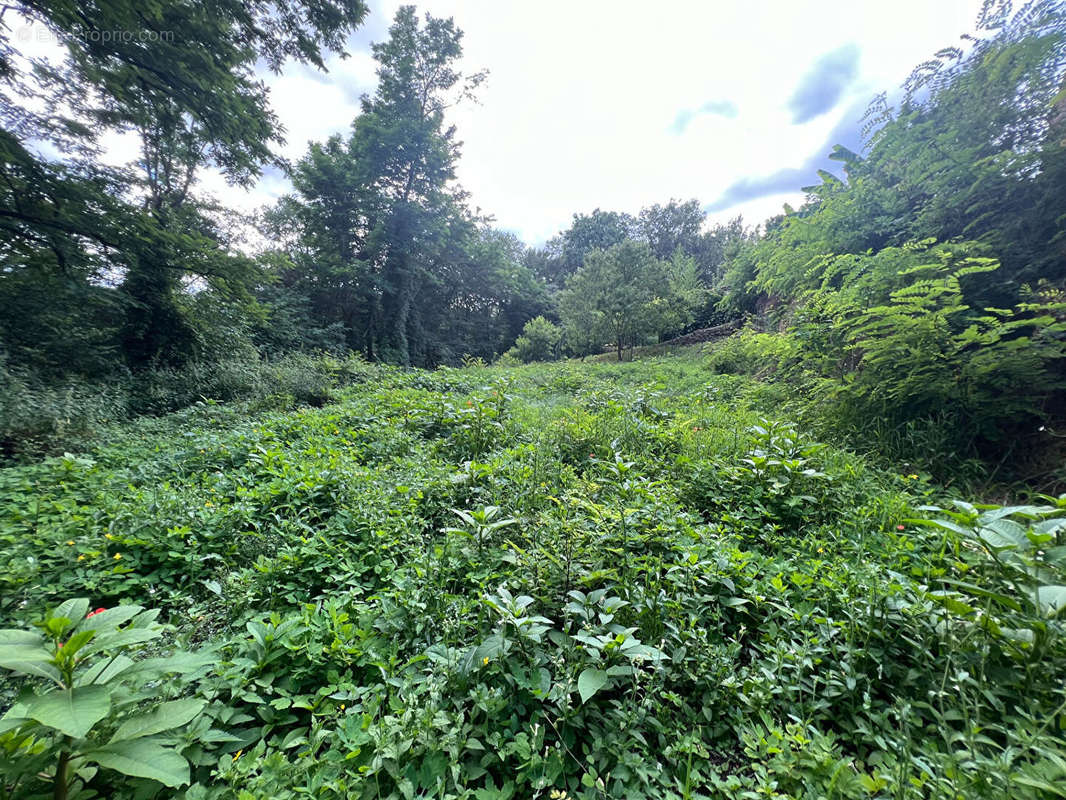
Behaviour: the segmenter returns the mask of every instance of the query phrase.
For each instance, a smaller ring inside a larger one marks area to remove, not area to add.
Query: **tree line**
[[[62,63],[24,57],[5,39],[0,52],[0,298],[0,369],[8,386],[104,382],[185,369],[192,397],[205,368],[225,362],[262,363],[293,353],[352,354],[406,366],[455,364],[469,358],[532,361],[626,349],[732,319],[752,319],[751,329],[714,358],[799,382],[848,431],[875,429],[881,439],[926,430],[958,431],[953,453],[998,452],[1062,413],[1066,245],[1066,25],[1060,0],[1035,0],[1015,10],[1006,0],[986,4],[966,48],[946,48],[916,69],[897,97],[878,96],[867,113],[863,152],[834,148],[839,174],[823,171],[802,205],[751,229],[739,219],[710,227],[698,200],[649,205],[635,214],[599,209],[574,215],[566,231],[533,248],[474,211],[454,172],[461,150],[448,110],[475,97],[486,73],[460,70],[463,34],[453,21],[400,8],[384,41],[372,46],[379,80],[347,132],[314,144],[293,164],[274,155],[284,136],[256,67],[278,71],[290,60],[321,68],[366,17],[362,0],[286,4],[241,0],[210,4],[189,0],[158,6],[16,3],[14,11],[48,28],[68,53]],[[249,185],[268,167],[285,170],[293,191],[254,218],[243,218],[197,190],[197,176],[210,166],[238,185]],[[137,133],[141,154],[126,167],[108,166],[100,145],[105,132]],[[119,38],[93,35],[106,30],[170,31],[172,35]],[[253,253],[244,240],[251,229],[268,245]]]
[[[0,321],[0,352],[5,368],[41,381],[94,380],[233,357],[274,357],[289,351],[359,352],[368,359],[423,366],[457,363],[465,357],[493,358],[511,347],[529,320],[542,315],[559,320],[566,283],[592,253],[638,237],[648,252],[623,251],[631,275],[692,297],[694,280],[709,283],[721,269],[727,244],[746,235],[738,222],[706,234],[697,201],[648,207],[638,217],[601,211],[575,216],[570,229],[536,250],[472,211],[454,170],[461,151],[447,110],[472,98],[486,73],[461,73],[462,34],[453,21],[400,8],[384,41],[373,46],[378,82],[347,133],[313,144],[297,163],[286,163],[273,154],[285,136],[254,69],[257,62],[276,72],[291,60],[320,68],[364,20],[367,7],[359,0],[288,4],[231,1],[216,7],[191,0],[139,11],[120,3],[94,6],[16,3],[15,12],[48,28],[68,51],[62,63],[24,57],[6,40],[0,55],[3,129],[0,133],[0,300],[9,311]],[[256,218],[244,218],[197,190],[197,177],[210,166],[236,185],[249,185],[268,167],[285,169],[294,190]],[[568,353],[621,342],[688,321],[674,313],[586,331],[567,324]],[[105,132],[136,132],[142,151],[127,167],[108,166],[100,141]],[[270,245],[252,256],[244,240],[253,226]],[[144,29],[168,36],[102,37],[99,31]],[[603,282],[615,256],[597,266]],[[678,251],[694,261],[672,261]]]

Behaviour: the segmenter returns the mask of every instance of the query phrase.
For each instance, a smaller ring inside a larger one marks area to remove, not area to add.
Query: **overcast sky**
[[[800,187],[817,182],[816,169],[838,166],[824,158],[834,143],[860,148],[859,121],[870,99],[881,90],[895,91],[914,66],[971,29],[982,0],[806,0],[660,0],[656,3],[603,0],[431,0],[417,4],[420,10],[454,18],[464,33],[464,64],[468,70],[489,69],[478,103],[454,110],[451,117],[465,146],[457,174],[477,207],[530,244],[539,243],[568,226],[572,213],[599,209],[635,212],[642,206],[674,198],[697,198],[716,222],[740,214],[752,225],[803,199]],[[373,0],[366,25],[351,39],[348,59],[330,58],[328,74],[298,65],[266,78],[274,108],[287,130],[286,157],[299,158],[309,143],[346,130],[359,109],[359,96],[373,90],[376,75],[369,42],[382,40],[400,1]],[[201,184],[222,201],[249,211],[288,190],[284,177],[270,172],[251,192],[227,186],[218,175],[206,174]],[[115,160],[133,152],[128,143],[110,142]]]

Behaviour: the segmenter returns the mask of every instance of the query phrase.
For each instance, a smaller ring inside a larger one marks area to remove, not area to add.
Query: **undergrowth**
[[[1048,798],[1066,795],[1066,655],[1060,611],[1066,600],[1066,502],[1051,497],[1007,509],[959,502],[918,470],[877,468],[848,451],[815,441],[782,415],[776,389],[681,358],[619,365],[564,364],[408,372],[366,366],[363,381],[332,393],[333,403],[287,411],[212,403],[111,429],[106,440],[81,452],[0,470],[0,664],[9,671],[0,691],[0,797],[53,796],[61,774],[72,797],[297,798]],[[158,610],[167,627],[142,636],[123,634],[123,617],[85,616],[87,608],[125,608],[126,603]],[[65,691],[73,719],[40,710]]]

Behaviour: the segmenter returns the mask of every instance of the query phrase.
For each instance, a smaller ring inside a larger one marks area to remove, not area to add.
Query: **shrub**
[[[562,330],[541,315],[530,320],[525,324],[522,334],[517,338],[513,347],[504,354],[524,363],[553,360],[558,354],[558,349],[562,336]]]

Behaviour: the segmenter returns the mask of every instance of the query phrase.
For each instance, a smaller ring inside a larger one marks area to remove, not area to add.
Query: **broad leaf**
[[[55,729],[75,738],[83,738],[95,724],[108,715],[111,705],[109,689],[102,686],[87,686],[64,690],[54,691],[33,698],[25,703],[24,715],[44,725]]]
[[[90,607],[90,601],[86,598],[74,598],[66,601],[51,612],[50,618],[65,618],[70,621],[66,626],[63,633],[81,622],[84,618]]]
[[[105,650],[110,650],[150,641],[162,635],[162,629],[127,628],[100,632],[97,637],[88,645],[84,648],[83,657]]]
[[[188,698],[163,703],[150,712],[127,719],[112,736],[111,743],[119,742],[149,736],[184,725],[193,719],[206,706],[206,701],[200,699]]]
[[[134,665],[135,661],[124,655],[119,655],[112,659],[101,659],[77,678],[75,682],[76,686],[95,684],[105,684]]]
[[[142,606],[136,605],[123,605],[107,609],[90,617],[84,618],[78,625],[78,630],[96,630],[101,632],[107,629],[116,628],[128,621],[144,610]]]
[[[1057,616],[1066,606],[1066,585],[1047,585],[1038,587],[1035,591],[1035,601],[1041,613],[1046,616]]]
[[[10,645],[43,645],[44,641],[43,637],[39,634],[31,631],[16,629],[0,629],[0,648]]]
[[[607,673],[605,671],[593,668],[586,668],[580,674],[578,678],[578,690],[581,696],[582,704],[586,702],[607,684],[609,680]]]
[[[176,787],[189,782],[189,765],[185,758],[172,748],[165,747],[150,739],[135,739],[128,741],[119,742],[85,753],[85,759],[106,768],[115,770],[129,776],[146,778],[158,781],[169,787]]]
[[[10,630],[0,630],[0,669],[7,669],[21,674],[43,677],[59,682],[61,676],[58,670],[51,664],[53,653],[44,647],[44,639],[39,635],[28,631]]]

